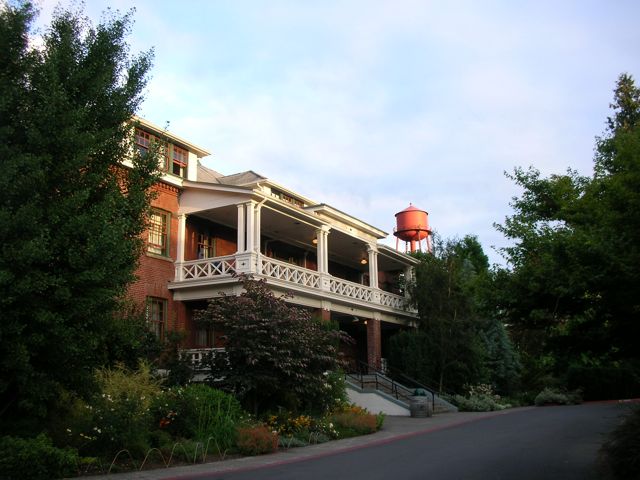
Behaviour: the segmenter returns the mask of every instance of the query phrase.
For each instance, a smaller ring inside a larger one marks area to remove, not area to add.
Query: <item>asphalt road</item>
[[[385,443],[306,460],[232,472],[223,472],[209,475],[205,473],[180,478],[250,480],[327,479],[333,480],[420,479],[511,480],[594,479],[596,455],[605,435],[616,425],[627,406],[613,403],[595,403],[577,406],[549,407],[529,409],[482,419]]]

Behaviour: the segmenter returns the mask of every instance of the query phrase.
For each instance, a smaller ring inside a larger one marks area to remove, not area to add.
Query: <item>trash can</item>
[[[410,413],[411,417],[416,418],[424,418],[432,416],[432,407],[431,400],[426,391],[422,389],[416,389],[413,396],[411,396],[409,404],[410,408]]]

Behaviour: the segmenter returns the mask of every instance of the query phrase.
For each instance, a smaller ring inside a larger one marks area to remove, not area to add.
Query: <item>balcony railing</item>
[[[320,275],[315,271],[296,266],[285,262],[280,261],[267,257],[261,255],[259,259],[260,268],[259,272],[263,275],[273,278],[290,282],[303,286],[314,288],[320,288]]]
[[[176,282],[227,278],[236,273],[247,273],[262,277],[272,278],[288,284],[293,288],[299,287],[302,291],[317,290],[324,291],[331,295],[374,304],[398,310],[407,310],[405,297],[393,294],[374,288],[334,277],[262,255],[239,254],[200,260],[189,261],[176,265]]]
[[[401,296],[382,291],[380,295],[380,304],[384,306],[395,308],[402,309],[404,308],[406,299]]]
[[[181,280],[204,279],[212,278],[223,275],[230,275],[235,273],[235,255],[228,256],[214,257],[209,259],[189,261],[183,263],[177,267],[177,279]]]
[[[369,302],[373,301],[373,289],[369,287],[336,278],[330,278],[330,291],[333,293],[355,299]]]

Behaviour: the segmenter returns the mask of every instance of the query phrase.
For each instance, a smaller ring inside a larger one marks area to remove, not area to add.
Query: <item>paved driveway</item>
[[[212,464],[124,475],[114,475],[109,478],[184,479],[321,479],[339,480],[414,479],[503,479],[532,480],[560,479],[565,480],[594,478],[594,466],[596,455],[605,435],[616,425],[628,406],[615,403],[592,403],[578,406],[529,408],[482,414],[467,413],[440,415],[431,419],[388,418],[387,428],[374,435],[292,450],[274,455],[241,459]]]

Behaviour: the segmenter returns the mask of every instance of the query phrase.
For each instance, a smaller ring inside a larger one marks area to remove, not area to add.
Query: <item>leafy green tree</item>
[[[570,170],[565,174],[542,178],[538,171],[517,169],[511,178],[523,189],[523,194],[513,201],[514,214],[496,227],[515,244],[503,250],[510,267],[497,275],[496,290],[496,305],[505,322],[510,324],[520,346],[540,369],[563,374],[570,365],[598,365],[634,361],[638,358],[636,340],[640,332],[640,249],[640,92],[629,75],[624,74],[619,77],[614,93],[613,116],[608,118],[606,135],[597,139],[594,174],[591,178],[582,176]]]
[[[31,33],[36,11],[28,1],[4,4],[0,11],[0,151],[2,162],[0,216],[0,363],[0,430],[9,432],[16,419],[31,419],[36,423],[60,388],[83,392],[90,388],[92,369],[108,360],[109,352],[104,347],[118,302],[134,275],[150,199],[150,186],[156,181],[157,159],[150,155],[141,156],[134,150],[131,118],[138,108],[151,61],[150,52],[131,58],[125,40],[131,25],[131,16],[109,16],[95,27],[78,13],[57,9],[40,47]],[[121,167],[121,160],[130,159],[132,168]]]
[[[237,395],[248,410],[255,413],[264,412],[281,405],[291,409],[314,410],[325,410],[332,406],[337,395],[330,382],[330,373],[338,370],[342,365],[339,355],[339,342],[346,339],[342,332],[325,328],[320,322],[312,319],[309,311],[289,304],[281,297],[277,297],[267,286],[265,281],[259,281],[242,276],[243,293],[211,300],[206,310],[197,311],[194,317],[197,323],[214,326],[216,332],[221,332],[225,341],[225,351],[216,353],[210,360],[211,372],[208,381],[212,386]]]
[[[504,326],[495,315],[493,292],[494,275],[489,266],[489,261],[476,237],[468,235],[461,239],[444,241],[436,237],[433,255],[418,253],[421,263],[417,266],[415,282],[411,287],[411,296],[419,312],[419,324],[417,332],[404,332],[391,338],[389,360],[391,366],[427,385],[440,391],[461,392],[466,385],[490,382],[500,394],[511,393],[517,385],[520,372],[519,358]]]
[[[391,364],[400,369],[408,369],[407,374],[435,386],[440,390],[461,391],[464,384],[484,381],[486,374],[483,367],[484,347],[478,333],[478,325],[473,293],[477,276],[475,262],[483,266],[486,258],[479,254],[476,248],[477,239],[466,236],[464,240],[444,242],[437,237],[434,243],[434,254],[417,254],[421,262],[416,268],[415,282],[410,291],[419,313],[419,335],[413,340],[401,336],[395,342],[406,342],[405,347],[411,346],[420,355],[410,361],[413,366]],[[401,361],[396,354],[397,362]],[[401,345],[396,345],[396,351]]]

